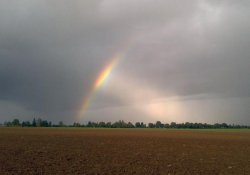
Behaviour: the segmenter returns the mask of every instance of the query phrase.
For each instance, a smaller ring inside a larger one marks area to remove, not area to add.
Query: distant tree
[[[113,123],[112,126],[114,128],[126,128],[127,127],[127,123],[122,120],[120,120],[118,121]]]
[[[119,128],[119,123],[118,122],[114,122],[114,124],[113,122],[111,127],[114,128]]]
[[[42,120],[41,123],[41,125],[39,126],[44,127],[49,127],[49,122],[46,120]]]
[[[141,121],[140,127],[142,128],[146,128],[146,124],[145,124],[142,122]]]
[[[106,123],[102,121],[98,123],[98,127],[105,128],[106,128]]]
[[[118,122],[120,123],[120,127],[123,128],[127,128],[128,126],[128,125],[125,121],[121,120]]]
[[[155,127],[158,128],[163,128],[164,125],[159,121],[158,120],[155,124]]]
[[[89,127],[93,127],[92,123],[93,122],[89,121],[86,126]]]
[[[176,126],[176,128],[185,128],[185,124],[183,123],[177,123]]]
[[[12,125],[13,126],[20,126],[20,122],[19,119],[15,118],[14,120],[13,118]]]
[[[23,121],[21,125],[23,126],[21,127],[28,127],[32,126],[30,122],[28,121]]]
[[[141,123],[140,122],[136,122],[135,125],[136,128],[140,128],[141,127]]]
[[[215,123],[213,126],[213,128],[217,128],[216,129],[220,128],[220,124],[219,123]]]
[[[85,126],[88,127],[98,127],[98,123],[89,121],[87,125]]]
[[[226,123],[222,123],[221,126],[223,128],[228,128],[228,125]]]
[[[74,122],[73,125],[73,127],[80,127],[81,126],[80,123],[76,122]]]
[[[165,125],[164,123],[164,128],[169,128],[170,126],[167,122]]]
[[[176,128],[177,124],[176,126],[176,122],[171,122],[170,127],[172,128]]]
[[[152,123],[148,123],[148,128],[154,128],[156,126]]]
[[[191,124],[188,122],[187,121],[184,125],[184,128],[190,128]]]
[[[135,126],[130,122],[129,121],[127,125],[128,127],[129,128],[134,128]]]
[[[34,118],[33,117],[32,126],[34,127],[38,126],[36,124],[36,119]]]
[[[111,122],[107,122],[106,125],[107,128],[111,128],[112,126]]]

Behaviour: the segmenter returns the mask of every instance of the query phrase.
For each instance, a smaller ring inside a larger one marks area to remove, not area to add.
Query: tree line
[[[126,122],[122,120],[117,121],[112,123],[113,122],[96,122],[90,121],[85,124],[81,124],[77,122],[75,122],[71,125],[67,125],[65,124],[61,121],[56,124],[54,124],[50,121],[44,120],[40,118],[35,118],[31,121],[22,121],[22,122],[18,119],[16,118],[11,121],[8,121],[4,122],[3,126],[10,127],[77,127],[98,128],[166,128],[187,129],[223,129],[232,128],[230,129],[236,128],[234,129],[246,128],[250,129],[250,126],[244,125],[238,125],[223,123],[208,124],[206,123],[190,123],[192,122],[178,123],[174,122],[168,123],[162,123],[161,121],[157,121],[154,123],[148,123],[148,124],[141,122],[136,122],[134,123],[130,122]]]

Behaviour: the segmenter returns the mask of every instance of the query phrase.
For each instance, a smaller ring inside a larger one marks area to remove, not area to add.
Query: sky
[[[96,121],[116,121],[120,120],[131,121],[154,122],[159,120],[163,122],[188,122],[244,124],[250,124],[250,1],[244,0],[194,0],[184,1],[174,0],[76,0],[72,1],[64,0],[0,0],[0,123],[15,118],[23,120],[31,120],[39,117],[54,122],[62,121],[66,123]]]

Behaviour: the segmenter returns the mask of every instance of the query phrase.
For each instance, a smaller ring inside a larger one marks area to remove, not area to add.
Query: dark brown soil
[[[204,175],[209,174],[214,175],[221,174],[250,175],[250,132],[244,131],[217,131],[176,130],[134,129],[104,129],[48,128],[0,128],[0,174],[86,174],[94,175],[103,174],[112,174],[116,175],[129,174],[137,174],[146,175],[151,174],[155,175],[160,174],[164,175],[181,174],[200,174]]]

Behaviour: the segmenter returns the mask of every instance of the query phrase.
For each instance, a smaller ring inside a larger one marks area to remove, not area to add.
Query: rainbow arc
[[[120,59],[123,57],[123,54],[119,53],[117,54],[116,54],[109,60],[111,60],[108,65],[106,65],[102,71],[101,71],[99,75],[96,79],[94,84],[90,93],[86,99],[84,99],[83,104],[81,106],[79,117],[82,117],[88,109],[93,100],[93,98],[96,93],[103,85],[111,75],[112,72],[115,67]]]

